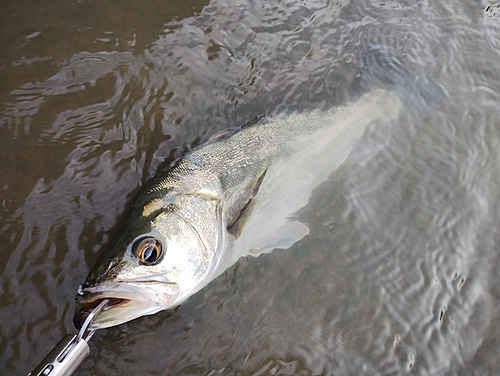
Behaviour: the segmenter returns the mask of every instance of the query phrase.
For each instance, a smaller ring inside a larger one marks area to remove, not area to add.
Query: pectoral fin
[[[251,194],[248,200],[245,204],[233,219],[232,223],[228,224],[227,231],[233,235],[235,239],[239,238],[250,215],[252,211],[253,205],[252,199],[256,196],[264,178],[267,172],[267,167],[256,181]]]
[[[309,227],[305,224],[296,220],[290,220],[275,228],[273,232],[269,232],[266,236],[258,237],[254,237],[251,247],[248,253],[253,256],[255,256],[272,251],[274,249],[287,249],[300,240],[309,234]]]

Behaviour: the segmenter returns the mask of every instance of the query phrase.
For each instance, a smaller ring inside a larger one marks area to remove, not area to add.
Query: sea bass
[[[241,257],[249,255],[256,256],[277,248],[286,249],[309,233],[308,225],[294,218],[294,214],[306,205],[313,190],[329,176],[346,158],[353,144],[371,123],[388,122],[397,118],[402,103],[392,91],[373,89],[354,103],[326,111],[316,111],[264,119],[243,127],[237,132],[226,137],[215,137],[199,148],[188,153],[174,165],[163,170],[145,186],[137,198],[128,217],[109,249],[91,271],[86,280],[79,288],[76,298],[84,313],[89,312],[105,298],[111,301],[92,323],[92,329],[109,327],[177,306],[221,274]]]

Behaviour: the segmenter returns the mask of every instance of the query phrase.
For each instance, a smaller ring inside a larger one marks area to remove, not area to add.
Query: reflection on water
[[[286,2],[160,1],[35,3],[28,7],[16,2],[3,2],[0,68],[0,254],[1,282],[0,321],[0,374],[26,374],[65,333],[71,333],[75,291],[113,234],[140,186],[160,168],[219,130],[265,114],[330,107],[360,94],[364,86],[381,79],[367,64],[365,53],[373,44],[391,47],[407,74],[440,87],[446,95],[431,106],[408,101],[396,127],[370,127],[349,160],[319,188],[299,217],[311,226],[311,234],[289,250],[280,250],[257,258],[243,259],[179,308],[99,332],[92,340],[92,354],[79,369],[79,374],[359,374],[495,374],[500,364],[500,285],[497,223],[499,214],[500,175],[499,82],[500,21],[496,4],[448,1],[435,6],[425,3],[290,1]]]

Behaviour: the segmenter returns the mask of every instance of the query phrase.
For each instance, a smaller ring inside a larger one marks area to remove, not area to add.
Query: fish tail
[[[365,90],[374,86],[380,86],[398,93],[403,102],[417,107],[428,106],[433,106],[439,103],[446,95],[446,90],[441,86],[430,81],[426,78],[416,76],[411,73],[396,56],[394,49],[386,45],[380,44],[373,44],[368,47],[366,52],[362,55],[358,75],[360,79],[359,83]]]

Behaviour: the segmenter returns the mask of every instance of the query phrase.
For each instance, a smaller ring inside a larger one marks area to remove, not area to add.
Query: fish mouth
[[[89,302],[81,303],[78,301],[78,297],[76,303],[83,307],[80,310],[81,312],[90,314],[102,301],[107,300],[108,300],[108,302],[103,309],[108,310],[114,307],[130,302],[130,299],[126,299],[118,298],[106,297],[108,298],[99,298]]]
[[[179,286],[175,283],[153,280],[148,280],[144,281],[123,281],[111,283],[104,283],[79,289],[75,299],[76,303],[82,307],[75,315],[73,320],[75,327],[80,328],[87,317],[106,298],[108,302],[104,307],[94,318],[89,326],[90,330],[105,328],[121,324],[127,322],[144,315],[150,315],[166,309],[174,307],[176,299],[179,294]]]

